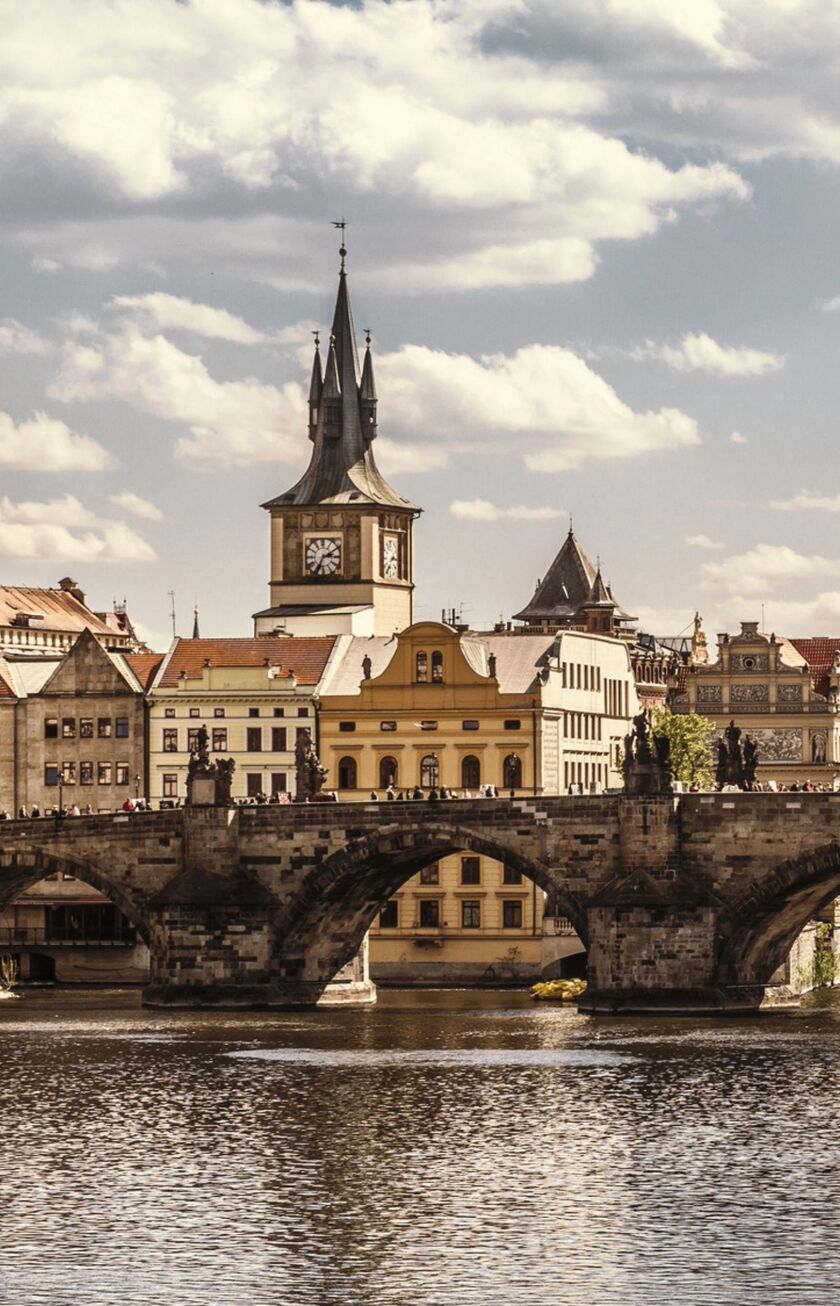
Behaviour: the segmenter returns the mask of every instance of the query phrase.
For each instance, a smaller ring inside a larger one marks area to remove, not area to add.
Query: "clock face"
[[[323,537],[308,540],[305,547],[305,559],[307,571],[314,576],[328,576],[337,573],[341,564],[341,542],[335,538]]]
[[[399,573],[399,543],[397,537],[387,534],[383,539],[383,575],[388,578],[397,578]]]

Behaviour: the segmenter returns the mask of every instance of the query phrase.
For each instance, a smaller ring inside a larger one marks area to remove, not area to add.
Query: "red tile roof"
[[[148,690],[157,671],[163,661],[164,655],[151,653],[144,654],[125,654],[124,658],[138,680],[144,691]]]
[[[288,677],[293,671],[299,685],[318,685],[335,643],[335,637],[295,637],[267,636],[258,638],[202,639],[179,639],[167,661],[166,668],[160,682],[160,687],[177,687],[182,670],[188,680],[201,679],[205,661],[216,667],[259,667],[265,665],[277,667],[281,676]]]
[[[830,689],[829,674],[834,662],[836,652],[840,649],[840,636],[836,637],[818,637],[806,639],[793,639],[789,641],[805,660],[809,667],[813,686],[816,692],[827,697]]]

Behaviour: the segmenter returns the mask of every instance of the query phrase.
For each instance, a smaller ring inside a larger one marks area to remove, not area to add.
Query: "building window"
[[[435,863],[423,868],[422,868],[419,874],[419,882],[423,885],[437,885],[439,882],[439,864]]]
[[[379,919],[379,928],[394,929],[398,928],[399,922],[399,905],[397,900],[392,899],[387,902],[380,908]]]
[[[463,788],[468,789],[478,788],[481,782],[480,773],[480,763],[478,757],[472,755],[468,755],[462,759],[461,770],[461,783]]]
[[[351,757],[343,757],[338,764],[338,788],[341,790],[349,790],[357,788],[357,765],[355,760]]]
[[[92,785],[94,782],[94,766],[92,761],[81,761],[79,769],[79,780],[81,785]]]
[[[94,738],[94,723],[92,718],[81,718],[79,725],[79,738]]]
[[[506,929],[518,929],[522,927],[522,903],[518,900],[504,900],[502,904],[502,926]]]
[[[398,768],[397,760],[394,757],[386,756],[380,759],[379,768],[379,787],[384,789],[397,784]]]
[[[175,718],[176,714],[176,709],[173,707],[166,707],[164,710],[164,717],[168,719]]]
[[[355,732],[356,728],[356,722],[352,721],[339,721],[339,732],[348,733]]]
[[[380,730],[384,732],[396,732],[397,726],[396,721],[380,721]]]
[[[110,762],[98,762],[98,785],[110,785],[112,782],[112,766]]]
[[[481,882],[481,864],[480,857],[474,856],[470,856],[461,858],[461,883],[464,885],[479,885]]]
[[[76,725],[75,718],[62,718],[62,738],[75,738],[76,730]]]
[[[59,782],[60,770],[57,763],[45,763],[44,784],[49,787],[57,786]]]
[[[476,900],[463,900],[461,904],[461,926],[465,929],[473,929],[480,928],[481,923],[480,914],[480,902]]]
[[[282,707],[275,707],[273,710],[274,717],[283,717],[285,713],[285,709]]]
[[[113,728],[111,718],[98,718],[97,731],[98,738],[111,738]]]
[[[426,652],[420,652],[416,653],[416,670],[415,679],[417,683],[426,683],[428,680],[428,660]]]
[[[283,727],[272,727],[272,752],[283,752],[287,750],[287,731],[285,726]]]
[[[271,793],[285,793],[287,790],[287,775],[284,771],[280,773],[272,773],[271,778]]]
[[[58,739],[58,718],[46,718],[44,725],[44,739]]]
[[[213,728],[212,733],[212,750],[217,753],[227,750],[228,745],[227,740],[227,728]]]
[[[311,737],[311,733],[309,727],[298,727],[296,731],[296,741]]]
[[[178,732],[177,728],[164,728],[162,732],[162,751],[169,752],[178,752]]]
[[[505,757],[503,764],[503,787],[507,789],[517,789],[522,787],[522,765],[520,757],[516,754],[512,754]]]
[[[130,778],[130,770],[128,762],[117,762],[115,768],[115,781],[118,786],[128,786]]]
[[[200,727],[192,727],[187,729],[187,748],[190,753],[197,753],[199,750],[199,739]]]
[[[118,738],[129,738],[129,717],[118,717],[116,720],[115,736]]]
[[[504,722],[504,729],[510,731],[518,731],[521,727],[521,721],[518,719],[506,719]]]
[[[247,751],[262,751],[262,730],[260,726],[253,728],[247,728],[246,733],[246,747]]]
[[[248,714],[250,718],[254,718],[259,717],[260,711],[258,707],[252,707],[248,709]]]
[[[443,671],[443,654],[439,651],[434,651],[432,654],[431,668],[432,674],[431,678],[433,683],[442,683],[444,678]]]
[[[190,707],[188,712],[189,717],[194,719],[200,717],[201,713],[200,708],[196,707]]]
[[[506,864],[503,868],[503,884],[522,884],[522,872],[517,869]]]
[[[162,796],[166,798],[173,798],[177,797],[177,774],[167,773],[162,775]]]
[[[440,905],[439,901],[435,899],[429,900],[421,900],[419,904],[419,921],[420,927],[427,928],[436,928],[440,926]]]
[[[437,788],[439,781],[439,762],[436,754],[432,754],[422,757],[420,765],[420,785],[424,788]]]
[[[309,714],[309,709],[306,707],[299,707],[297,710],[298,717],[307,717]]]
[[[436,731],[438,728],[438,722],[435,720],[422,720],[420,723],[421,730],[426,731]]]
[[[62,783],[65,785],[75,785],[76,781],[76,761],[65,761],[62,765]]]
[[[479,721],[470,719],[462,721],[462,729],[465,731],[479,731]]]
[[[225,707],[214,707],[213,714],[214,718],[219,719],[225,717]]]
[[[246,776],[246,788],[247,796],[255,798],[262,794],[262,773],[248,773]]]

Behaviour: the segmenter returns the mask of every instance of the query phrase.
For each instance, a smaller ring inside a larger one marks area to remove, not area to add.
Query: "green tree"
[[[666,736],[669,740],[673,777],[686,785],[697,783],[702,787],[710,786],[714,777],[714,770],[711,741],[715,726],[709,719],[695,713],[675,714],[664,707],[653,714],[652,735]]]

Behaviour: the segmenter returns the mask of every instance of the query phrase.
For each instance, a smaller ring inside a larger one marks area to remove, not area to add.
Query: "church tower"
[[[396,492],[385,480],[374,462],[373,443],[377,434],[377,400],[369,333],[360,373],[345,267],[346,250],[342,242],[338,292],[324,368],[317,334],[309,394],[309,438],[313,445],[308,469],[292,488],[262,505],[271,515],[271,607],[255,615],[255,633],[389,635],[411,624],[413,595],[413,523],[421,510]]]

